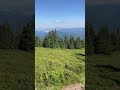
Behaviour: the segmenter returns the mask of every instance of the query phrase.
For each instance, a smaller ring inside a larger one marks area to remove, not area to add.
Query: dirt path
[[[64,86],[62,90],[85,90],[85,86],[80,84],[76,84],[74,85],[70,85],[65,87]]]

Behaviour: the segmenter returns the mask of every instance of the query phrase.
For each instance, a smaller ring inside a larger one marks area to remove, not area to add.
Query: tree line
[[[113,30],[113,31],[109,29],[107,25],[102,26],[99,30],[95,30],[93,25],[89,23],[87,23],[86,26],[86,30],[85,34],[86,32],[85,37],[86,37],[85,41],[86,39],[85,45],[86,45],[85,47],[86,51],[86,55],[99,54],[103,54],[110,55],[112,52],[120,50],[120,31],[119,29]]]
[[[24,26],[23,31],[22,29],[20,33],[20,31],[15,31],[11,30],[11,29],[10,25],[6,23],[7,24],[0,25],[0,49],[18,49],[30,51],[28,50],[34,50],[34,21],[32,20],[30,21]]]
[[[70,37],[64,36],[65,37],[60,37],[56,30],[52,30],[54,31],[51,31],[47,34],[43,40],[38,36],[35,36],[35,46],[38,47],[54,48],[58,48],[71,49],[80,49],[85,47],[85,41],[80,39],[80,37],[77,37],[76,40],[72,34]]]

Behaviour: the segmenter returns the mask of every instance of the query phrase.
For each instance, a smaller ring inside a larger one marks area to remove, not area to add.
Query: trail
[[[85,86],[80,84],[74,84],[76,85],[71,85],[63,87],[63,89],[61,90],[85,90]]]

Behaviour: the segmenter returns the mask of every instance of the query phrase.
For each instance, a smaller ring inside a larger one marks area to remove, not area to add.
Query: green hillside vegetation
[[[107,25],[104,25],[98,29],[95,29],[94,25],[90,23],[87,22],[86,25],[86,30],[85,34],[86,32],[85,40],[86,42],[85,43],[86,55],[101,54],[107,55],[111,55],[113,52],[120,51],[120,28],[115,29],[111,30]]]
[[[0,50],[0,90],[33,90],[34,88],[34,82],[33,84],[34,78],[34,67],[35,67],[33,62],[35,61],[33,61],[34,57],[34,52],[30,52],[18,50]]]
[[[36,90],[60,90],[62,87],[63,86],[78,83],[84,84],[85,82],[85,50],[84,48],[80,49],[71,49],[73,50],[68,49],[52,48],[50,48],[36,47],[35,52],[35,86]]]
[[[86,83],[88,87],[89,85],[89,90],[97,89],[102,90],[118,90],[120,89],[119,85],[120,86],[120,62],[119,57],[120,59],[120,52],[118,51],[116,52],[115,52],[110,55],[94,55],[87,57],[86,58],[86,59],[89,58],[89,61],[86,62],[86,76],[87,81]]]
[[[120,29],[118,28],[117,28],[113,30],[110,29],[109,26],[105,25],[101,27],[98,29],[95,28],[94,25],[87,22],[86,25],[86,40],[85,44],[86,56],[86,85],[89,89],[90,90],[119,90],[120,88],[120,77],[119,79],[120,73],[120,60],[119,62],[120,54]]]
[[[79,49],[85,47],[85,40],[80,39],[80,37],[75,38],[72,34],[70,37],[65,36],[61,37],[60,36],[56,30],[55,30],[53,31],[48,32],[48,34],[44,37],[46,38],[42,39],[38,36],[35,36],[35,46],[37,47],[42,46],[40,47],[51,48],[56,48],[71,49]]]

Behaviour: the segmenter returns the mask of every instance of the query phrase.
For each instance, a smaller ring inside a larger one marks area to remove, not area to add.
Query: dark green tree
[[[13,40],[14,36],[13,32],[11,32],[10,25],[7,23],[6,23],[0,26],[0,48],[3,49],[13,49],[14,47],[14,38]]]
[[[80,49],[82,47],[80,37],[77,37],[75,43],[75,49]]]
[[[50,31],[46,37],[45,38],[43,42],[43,47],[55,48],[59,48],[60,47],[59,42],[59,37],[57,32],[56,31],[55,29],[54,31]]]
[[[65,49],[67,49],[68,48],[69,40],[66,35],[64,38]]]
[[[60,48],[65,48],[65,43],[63,38],[59,38],[59,42]]]
[[[85,40],[86,42],[85,43],[86,55],[90,55],[94,54],[94,42],[95,32],[92,24],[89,24],[87,21],[86,25],[85,36]]]
[[[44,38],[43,45],[43,47],[50,48],[51,47],[50,43],[50,39],[48,35]]]
[[[39,36],[35,36],[35,46],[38,47],[42,46],[42,41]]]
[[[97,43],[96,44],[97,48],[95,49],[97,49],[97,53],[100,54],[111,54],[112,50],[111,36],[109,32],[108,31],[108,27],[107,26],[103,26],[99,32],[98,31],[97,39]]]
[[[117,50],[118,41],[117,40],[117,35],[115,31],[114,30],[111,34],[111,40],[112,46],[112,50],[115,51]]]
[[[74,49],[74,38],[71,34],[68,47],[70,49]]]
[[[23,28],[23,32],[21,34],[20,39],[20,43],[19,47],[21,50],[25,50],[29,51],[30,50],[34,50],[35,45],[35,41],[34,30],[34,26],[35,28],[34,24],[34,20],[32,20]]]
[[[84,39],[82,40],[81,41],[81,48],[85,48],[85,39]]]

